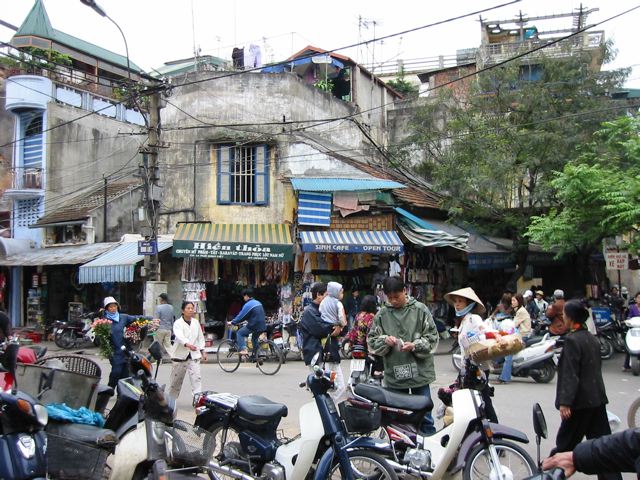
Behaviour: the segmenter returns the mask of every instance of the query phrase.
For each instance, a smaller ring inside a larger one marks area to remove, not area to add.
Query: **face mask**
[[[461,310],[456,310],[456,317],[463,317],[474,309],[476,305],[476,302],[471,302],[468,306]]]

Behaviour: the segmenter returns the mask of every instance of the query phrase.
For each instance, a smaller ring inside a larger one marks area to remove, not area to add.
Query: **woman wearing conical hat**
[[[486,311],[482,302],[472,288],[468,287],[447,293],[444,297],[449,304],[454,307],[456,316],[460,321],[458,340],[460,346],[461,352],[466,359],[468,356],[461,341],[462,338],[466,338],[471,333],[480,333],[487,329],[485,322],[479,315]],[[485,410],[487,417],[491,422],[498,423],[497,415],[492,403],[491,398],[493,388],[487,382],[484,387],[480,392],[485,404]],[[488,380],[489,376],[489,372],[486,368],[485,373]]]

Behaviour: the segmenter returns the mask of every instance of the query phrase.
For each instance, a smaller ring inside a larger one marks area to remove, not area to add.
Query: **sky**
[[[479,14],[462,19],[377,41],[372,40],[506,3],[511,0],[450,0],[445,2],[430,0],[406,0],[399,2],[372,0],[324,0],[319,3],[284,0],[228,0],[224,2],[212,0],[95,0],[121,28],[127,40],[130,60],[147,71],[177,59],[193,57],[195,49],[202,55],[213,55],[230,60],[233,47],[243,47],[252,43],[260,45],[264,62],[283,60],[308,45],[312,45],[346,55],[367,66],[396,62],[399,58],[407,64],[411,61],[432,59],[440,55],[455,55],[456,50],[477,47],[480,42]],[[43,0],[53,28],[121,54],[125,54],[123,38],[114,24],[77,0]],[[594,28],[605,32],[605,38],[613,40],[619,54],[612,64],[605,65],[605,69],[634,67],[626,86],[640,89],[640,51],[637,47],[640,8]],[[565,0],[522,0],[516,3],[483,13],[482,19],[499,20],[516,17],[519,13],[534,16],[569,13],[580,6],[581,1]],[[583,6],[600,10],[589,15],[588,24],[596,23],[640,5],[640,0],[594,0]],[[33,5],[35,0],[2,0],[0,19],[16,26],[20,25]],[[571,28],[571,17],[544,22],[532,22],[546,28]],[[8,42],[14,32],[0,25],[0,40]],[[369,40],[365,46],[341,48]]]

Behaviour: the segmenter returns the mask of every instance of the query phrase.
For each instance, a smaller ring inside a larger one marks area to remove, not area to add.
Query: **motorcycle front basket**
[[[215,447],[215,437],[208,431],[180,420],[175,420],[173,426],[166,430],[173,437],[171,447],[172,465],[178,465],[184,467],[193,467],[206,465],[210,460]]]

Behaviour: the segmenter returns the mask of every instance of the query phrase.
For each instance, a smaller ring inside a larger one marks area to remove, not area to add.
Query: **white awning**
[[[29,266],[52,265],[72,265],[85,263],[91,260],[113,248],[118,243],[96,243],[92,244],[41,248],[35,249],[31,249],[0,258],[0,265],[9,266]]]

